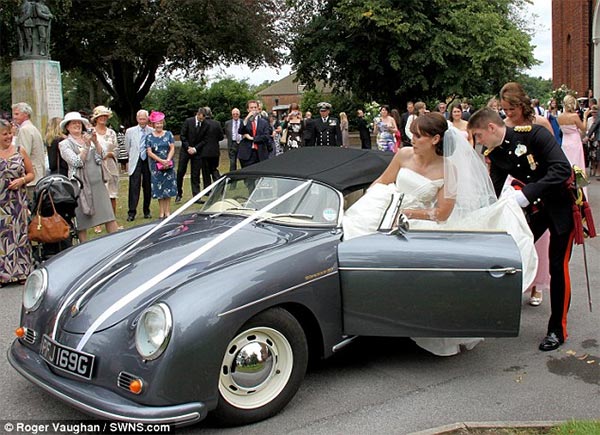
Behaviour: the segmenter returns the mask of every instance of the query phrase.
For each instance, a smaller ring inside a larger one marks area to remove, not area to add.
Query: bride
[[[492,183],[484,164],[467,140],[438,113],[428,113],[416,118],[410,127],[413,134],[412,146],[400,149],[384,172],[358,201],[346,211],[343,222],[344,240],[376,232],[394,191],[404,193],[400,211],[409,220],[410,229],[468,230],[492,230],[505,231],[512,236],[520,250],[523,266],[523,289],[527,288],[536,275],[537,259],[533,243],[533,237],[520,207],[512,196],[511,187],[504,191],[500,200],[496,199]],[[461,344],[470,349],[483,339],[453,338],[414,338],[418,345],[437,355],[446,356],[459,353]]]

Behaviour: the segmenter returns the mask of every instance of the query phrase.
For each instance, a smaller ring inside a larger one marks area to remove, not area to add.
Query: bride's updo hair
[[[448,122],[442,114],[438,112],[428,112],[414,119],[410,126],[410,131],[414,134],[418,134],[430,137],[434,137],[435,135],[439,135],[440,139],[436,146],[435,150],[436,154],[442,156],[444,148],[443,143],[444,134],[448,128]]]

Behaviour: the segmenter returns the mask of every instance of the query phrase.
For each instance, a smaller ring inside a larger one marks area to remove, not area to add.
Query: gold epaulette
[[[530,125],[525,125],[521,126],[515,126],[513,131],[523,133],[529,132],[532,130],[532,126]]]

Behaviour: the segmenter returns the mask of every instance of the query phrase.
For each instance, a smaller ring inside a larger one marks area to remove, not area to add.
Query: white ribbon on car
[[[94,332],[114,313],[121,309],[164,279],[175,273],[197,258],[253,221],[259,218],[267,212],[311,184],[313,180],[308,180],[256,212],[246,218],[242,221],[185,257],[141,285],[113,304],[101,315],[97,318],[84,334],[76,349],[80,352]],[[199,193],[192,201],[197,197],[203,196]]]
[[[56,340],[56,335],[58,328],[58,323],[63,313],[76,297],[83,288],[86,288],[93,283],[97,284],[97,279],[102,274],[110,267],[131,251],[177,216],[184,212],[192,204],[199,200],[210,191],[218,184],[224,181],[226,177],[222,177],[210,185],[193,197],[179,208],[172,214],[131,244],[110,260],[103,266],[84,281],[66,300],[60,308],[54,322],[53,330],[51,336],[52,340]]]

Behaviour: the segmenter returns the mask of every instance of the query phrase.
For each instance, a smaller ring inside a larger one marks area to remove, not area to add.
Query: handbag
[[[52,197],[45,189],[40,196],[37,207],[36,214],[33,218],[28,227],[28,236],[30,241],[34,241],[42,243],[54,243],[62,241],[69,237],[70,227],[63,217],[57,213]],[[47,217],[41,216],[41,206],[43,198],[47,193],[53,210],[53,215]]]
[[[168,164],[163,165],[162,163],[157,161],[156,164],[156,169],[160,171],[166,171],[172,168],[173,166],[173,161],[169,159]]]
[[[280,144],[285,145],[287,144],[288,128],[284,129],[280,137],[280,141],[279,139]]]

